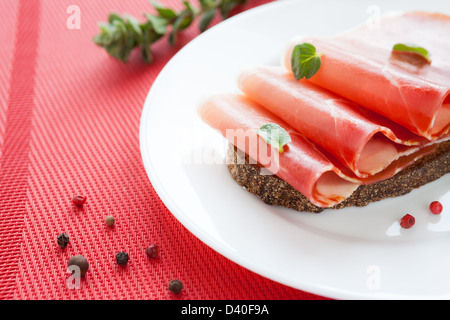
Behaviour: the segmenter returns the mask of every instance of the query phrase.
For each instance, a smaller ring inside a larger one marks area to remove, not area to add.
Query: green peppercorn
[[[85,275],[89,268],[89,264],[86,258],[81,255],[74,255],[68,262],[68,266],[70,266],[74,265],[79,267],[80,271],[80,275],[83,276]]]
[[[179,294],[183,288],[183,285],[181,281],[177,279],[170,281],[168,287],[170,291],[176,294]]]
[[[115,220],[114,216],[110,215],[108,215],[107,217],[106,215],[105,221],[106,225],[110,227],[114,226],[115,222]]]
[[[129,261],[129,257],[128,253],[124,252],[118,252],[116,255],[116,260],[117,264],[122,265],[120,266],[125,266],[128,262]]]
[[[65,233],[60,233],[57,238],[57,242],[59,246],[59,247],[64,248],[68,245],[69,241],[70,240],[68,235]]]

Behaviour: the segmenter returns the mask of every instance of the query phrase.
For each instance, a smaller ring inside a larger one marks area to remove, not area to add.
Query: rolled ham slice
[[[297,44],[305,42],[312,43],[321,54],[322,64],[320,69],[309,81],[342,96],[392,120],[417,134],[430,140],[437,139],[448,133],[450,128],[450,41],[448,41],[450,32],[450,17],[442,14],[422,12],[412,12],[398,15],[391,15],[381,18],[378,24],[367,24],[339,35],[328,37],[299,37],[290,43],[283,59],[285,67],[290,70],[292,48]],[[391,50],[396,43],[413,44],[423,47],[430,52],[431,64],[412,54],[399,54]]]
[[[264,166],[303,194],[314,204],[321,207],[330,207],[342,201],[351,195],[362,182],[353,177],[347,176],[318,151],[315,145],[277,117],[246,97],[238,94],[220,94],[211,97],[200,107],[199,113],[203,121],[218,131],[239,149],[245,152],[248,156]],[[282,153],[268,145],[256,132],[263,124],[274,123],[279,125],[288,132],[292,140]]]
[[[280,118],[322,148],[322,153],[330,154],[350,170],[359,178],[364,180],[383,171],[400,158],[405,156],[417,154],[420,149],[431,144],[428,140],[415,134],[394,122],[316,85],[304,80],[299,81],[294,78],[291,73],[280,67],[270,67],[263,66],[247,68],[239,77],[239,88],[250,98],[272,113]]]

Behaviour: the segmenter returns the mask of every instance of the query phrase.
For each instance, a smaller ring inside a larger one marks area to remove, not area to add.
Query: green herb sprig
[[[291,59],[291,66],[294,77],[298,80],[305,78],[309,79],[317,73],[321,66],[321,57],[322,53],[317,53],[315,48],[312,44],[308,43],[303,43],[295,46],[292,52]]]
[[[140,48],[142,57],[145,62],[149,64],[153,61],[153,56],[150,46],[168,34],[168,40],[171,45],[175,45],[177,41],[177,36],[179,32],[187,28],[199,17],[199,28],[202,33],[207,29],[217,12],[219,12],[223,19],[228,18],[230,11],[238,5],[245,4],[247,0],[199,0],[200,8],[192,6],[188,1],[183,1],[184,9],[178,12],[164,6],[157,2],[152,2],[153,7],[157,10],[157,14],[152,14],[144,13],[145,22],[141,22],[135,17],[126,14],[122,15],[115,13],[111,13],[108,18],[108,21],[99,23],[100,33],[96,35],[93,39],[95,43],[106,50],[109,54],[125,63],[128,62],[131,52],[136,48]]]
[[[431,63],[430,55],[428,51],[424,48],[414,44],[410,44],[398,43],[393,46],[392,51],[395,52],[404,52],[406,53],[413,54],[424,59],[427,63]]]
[[[287,131],[277,124],[273,123],[263,124],[257,131],[257,134],[263,138],[267,143],[276,149],[281,153],[285,152],[284,151],[284,146],[292,141],[290,136]]]

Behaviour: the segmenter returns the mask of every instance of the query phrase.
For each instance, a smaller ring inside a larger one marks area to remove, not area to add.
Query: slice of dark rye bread
[[[450,172],[450,141],[441,142],[437,151],[424,157],[398,173],[392,178],[369,185],[362,185],[347,199],[331,208],[334,209],[340,209],[345,207],[356,206],[360,207],[391,197],[396,197],[406,194],[419,187],[435,180]],[[261,164],[249,164],[248,159],[245,154],[230,144],[227,153],[227,163],[229,171],[234,180],[240,185],[263,200],[267,204],[278,206],[282,206],[300,211],[304,211],[316,213],[322,212],[324,208],[313,205],[305,196],[281,179],[274,175],[264,175],[260,174]]]

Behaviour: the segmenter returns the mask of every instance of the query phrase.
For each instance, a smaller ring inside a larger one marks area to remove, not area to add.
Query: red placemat
[[[199,33],[194,25],[181,34],[177,47],[170,47],[164,39],[152,47],[156,56],[152,65],[144,65],[137,51],[126,65],[108,56],[104,50],[93,44],[92,38],[98,31],[97,22],[106,20],[109,12],[129,13],[139,17],[142,12],[153,12],[147,0],[1,0],[0,17],[3,25],[0,30],[0,117],[1,168],[0,182],[2,205],[0,209],[0,299],[320,299],[324,298],[276,283],[239,266],[206,246],[181,225],[166,208],[153,189],[142,165],[138,140],[140,115],[148,91],[161,69],[180,48]],[[78,290],[67,287],[67,260],[77,253],[89,259],[90,267]],[[74,4],[80,9],[80,28],[69,29],[66,22],[73,12],[67,9]],[[185,290],[176,296],[167,289],[168,281],[176,278],[183,280]],[[162,248],[158,259],[148,259],[144,249],[153,242]],[[115,253],[126,250],[130,256],[130,261],[124,269],[115,263]],[[70,201],[74,194],[84,194],[89,198],[83,209],[75,208]],[[57,246],[56,237],[62,231],[70,235],[70,243],[64,251]],[[108,229],[103,218],[111,214],[116,217],[116,226]],[[266,0],[250,0],[244,10],[270,1]],[[175,8],[182,8],[181,0],[160,1]]]

